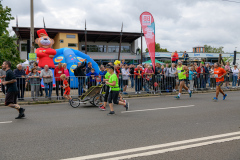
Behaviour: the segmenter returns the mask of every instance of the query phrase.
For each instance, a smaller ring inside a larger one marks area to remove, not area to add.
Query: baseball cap
[[[114,67],[109,65],[108,67],[107,65],[107,68],[115,70],[114,69]]]

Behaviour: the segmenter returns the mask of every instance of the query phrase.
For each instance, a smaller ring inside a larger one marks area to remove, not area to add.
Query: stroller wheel
[[[97,94],[93,99],[93,104],[97,107],[99,107],[103,105],[104,103],[104,98],[102,94]]]
[[[76,98],[74,98],[70,101],[70,105],[74,108],[76,108],[80,106],[80,99]]]

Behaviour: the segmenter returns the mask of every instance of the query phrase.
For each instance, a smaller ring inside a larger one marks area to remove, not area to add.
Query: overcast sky
[[[120,31],[122,21],[124,25],[123,32],[140,32],[141,28],[139,18],[140,14],[145,11],[149,11],[154,16],[156,27],[156,42],[160,43],[162,48],[166,48],[170,51],[187,51],[192,52],[192,47],[206,44],[216,47],[223,46],[225,52],[233,52],[236,46],[240,52],[240,0],[235,0],[235,2],[229,2],[221,0],[34,0],[34,9],[35,27],[43,27],[43,16],[45,19],[46,27],[52,28],[79,29],[84,29],[84,21],[87,20],[87,29],[91,30]],[[30,27],[30,0],[3,0],[2,2],[3,6],[9,6],[12,10],[12,14],[14,17],[18,16],[18,23],[20,27]],[[16,26],[16,22],[15,20],[11,22],[10,26]],[[144,51],[146,47],[145,39],[143,42]]]

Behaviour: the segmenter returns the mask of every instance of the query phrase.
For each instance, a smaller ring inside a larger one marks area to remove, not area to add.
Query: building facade
[[[124,59],[128,62],[139,63],[141,59],[141,55],[139,52],[138,41],[143,35],[142,33],[122,32],[94,31],[92,31],[63,29],[45,28],[50,38],[54,39],[55,42],[53,46],[53,49],[65,48],[66,47],[78,50],[88,55],[98,63],[101,64],[105,64],[109,62],[112,62],[118,58],[119,49],[121,52],[120,59]],[[13,29],[19,38],[18,42],[21,59],[27,59],[30,51],[30,45],[29,47],[30,41],[29,39],[30,35],[30,28],[26,27],[13,27]],[[35,28],[35,33],[34,38],[38,37],[36,31],[42,28]],[[119,48],[120,41],[120,37],[122,37],[121,41],[121,48]],[[84,46],[87,44],[87,47]]]
[[[195,47],[193,47],[193,53],[205,53],[205,47],[199,46]]]

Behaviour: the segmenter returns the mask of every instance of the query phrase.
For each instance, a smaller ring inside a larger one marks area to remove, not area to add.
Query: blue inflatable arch
[[[80,51],[69,48],[63,48],[59,49],[56,49],[57,53],[54,57],[53,60],[55,65],[56,65],[60,62],[62,63],[66,63],[67,64],[67,68],[71,77],[70,82],[70,87],[73,88],[77,88],[78,86],[78,79],[74,77],[74,70],[77,66],[78,61],[79,62],[83,62],[85,58],[86,60],[87,58],[87,63],[90,62],[92,63],[92,67],[94,68],[96,73],[99,74],[100,71],[97,63],[87,55]]]

